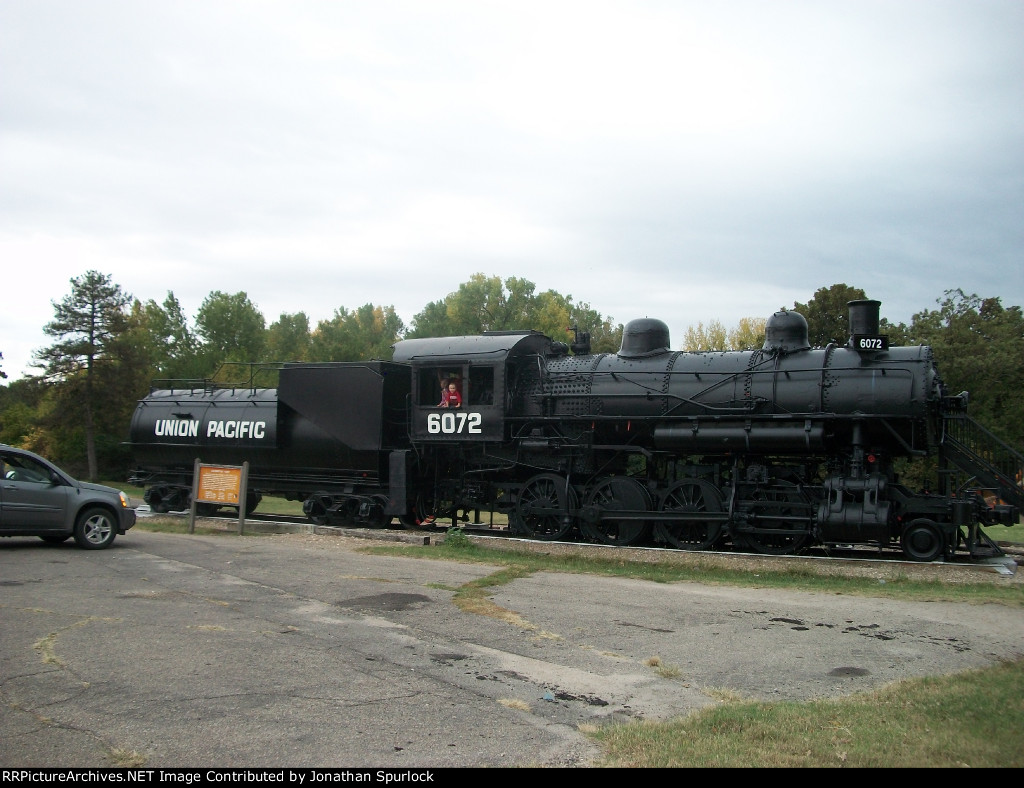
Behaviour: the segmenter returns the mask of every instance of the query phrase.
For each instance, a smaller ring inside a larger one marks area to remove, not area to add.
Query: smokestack
[[[848,302],[849,328],[851,336],[856,335],[878,335],[880,319],[879,315],[880,301],[874,300],[856,300]]]

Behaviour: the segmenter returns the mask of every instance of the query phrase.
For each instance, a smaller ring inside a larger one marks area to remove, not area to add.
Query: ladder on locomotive
[[[1003,441],[964,413],[952,413],[944,416],[941,444],[944,458],[958,469],[972,478],[972,483],[978,488],[990,491],[1001,500],[1024,511],[1024,455]]]

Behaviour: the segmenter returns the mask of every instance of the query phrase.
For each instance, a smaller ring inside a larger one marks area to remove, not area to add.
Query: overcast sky
[[[906,322],[954,288],[1024,306],[1024,0],[757,0],[392,2],[388,0],[0,0],[0,353],[11,380],[29,370],[32,352],[53,342],[41,331],[76,277],[96,269],[142,302],[176,295],[191,319],[210,292],[245,293],[271,324],[283,313],[305,312],[313,324],[368,303],[394,307],[406,324],[429,302],[442,299],[474,274],[522,277],[588,305],[618,324],[643,316],[664,319],[677,349],[688,326],[719,320],[728,330],[744,317],[765,317],[839,281],[865,290],[889,320]]]

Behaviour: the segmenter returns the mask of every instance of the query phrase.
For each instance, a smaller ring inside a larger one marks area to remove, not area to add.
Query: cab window
[[[490,366],[469,366],[468,406],[478,405],[482,406],[493,405],[494,392],[494,368]]]
[[[426,407],[438,406],[441,400],[443,388],[450,382],[454,382],[462,397],[465,398],[466,393],[463,383],[463,375],[461,367],[439,366],[421,368],[417,375],[417,394],[416,401],[419,406]]]

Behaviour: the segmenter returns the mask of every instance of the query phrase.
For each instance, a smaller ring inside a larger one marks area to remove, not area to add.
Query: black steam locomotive
[[[879,301],[850,302],[851,337],[844,346],[810,347],[805,317],[795,312],[779,311],[768,320],[763,348],[749,351],[672,352],[666,324],[646,318],[626,324],[619,353],[591,353],[589,335],[575,330],[571,344],[531,331],[488,332],[481,335],[401,340],[394,345],[392,361],[282,364],[275,387],[169,384],[140,401],[131,425],[131,444],[137,464],[131,480],[146,487],[145,500],[155,512],[189,508],[196,462],[249,467],[246,512],[255,509],[264,494],[302,501],[307,518],[319,524],[350,522],[386,527],[396,519],[407,528],[451,527],[486,514],[523,538],[577,540],[613,545],[653,544],[691,550],[728,549],[792,555],[812,546],[866,545],[901,549],[910,560],[931,561],[963,551],[978,557],[999,550],[980,527],[1018,522],[1022,457],[966,417],[967,394],[947,395],[928,346],[891,347],[879,331]],[[896,479],[895,460],[937,455],[941,472],[932,491],[911,491]],[[442,383],[453,379],[460,389],[461,407],[440,407]]]

